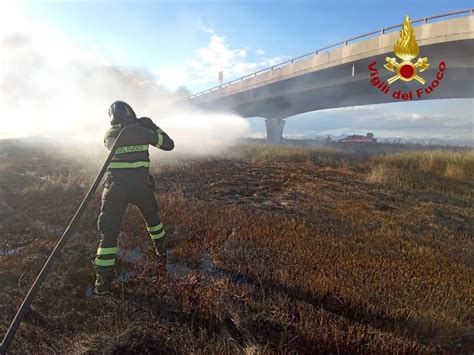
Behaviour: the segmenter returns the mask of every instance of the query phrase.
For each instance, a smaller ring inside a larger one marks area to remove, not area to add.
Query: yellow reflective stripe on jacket
[[[164,137],[163,135],[163,131],[159,128],[157,130],[158,142],[156,146],[156,147],[160,148],[162,146]]]
[[[133,145],[135,146],[130,146],[118,147],[116,150],[115,154],[119,154],[130,153],[139,152],[148,151],[148,145]]]
[[[115,262],[115,259],[102,259],[96,258],[95,261],[95,265],[100,266],[114,266]]]
[[[150,232],[154,232],[158,231],[163,228],[163,226],[161,222],[159,225],[153,226],[147,226],[147,230]]]
[[[137,168],[146,167],[147,169],[150,165],[150,162],[144,161],[137,161],[135,162],[111,162],[108,167],[110,169],[120,169]]]
[[[98,248],[97,253],[97,255],[107,255],[116,254],[118,250],[118,248],[116,247],[109,247],[107,248]]]

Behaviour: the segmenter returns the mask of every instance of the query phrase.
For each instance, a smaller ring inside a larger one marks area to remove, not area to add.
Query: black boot
[[[114,278],[115,271],[113,267],[101,267],[95,266],[96,273],[96,277],[95,286],[93,292],[96,295],[100,296],[104,295],[111,294],[111,284]]]
[[[154,242],[155,250],[156,254],[160,260],[161,261],[165,261],[166,263],[166,255],[165,238],[167,237],[164,237],[157,240],[154,240]]]

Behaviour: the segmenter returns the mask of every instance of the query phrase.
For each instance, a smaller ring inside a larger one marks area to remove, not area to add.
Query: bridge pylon
[[[267,137],[267,142],[273,144],[278,144],[282,142],[283,140],[283,131],[286,121],[282,118],[265,118]]]

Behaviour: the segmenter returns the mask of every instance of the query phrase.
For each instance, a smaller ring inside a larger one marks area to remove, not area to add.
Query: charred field
[[[19,329],[9,351],[13,353],[246,353],[472,353],[474,349],[473,303],[474,285],[474,151],[464,149],[352,151],[332,149],[242,145],[219,157],[152,159],[161,217],[169,235],[167,267],[157,265],[141,214],[131,205],[127,210],[121,226],[114,296],[97,298],[90,295],[94,277],[92,263],[97,245],[96,219],[101,205],[99,191],[82,219],[78,230],[68,242]],[[3,144],[0,150],[0,332],[3,336],[28,289],[83,198],[101,163],[100,159],[55,153],[54,149]]]

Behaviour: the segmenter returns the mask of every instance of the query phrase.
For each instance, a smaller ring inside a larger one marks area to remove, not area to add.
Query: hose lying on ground
[[[79,221],[86,209],[99,185],[118,146],[122,133],[132,126],[125,126],[119,133],[114,143],[106,160],[85,197],[76,212],[69,224],[39,273],[23,301],[5,335],[0,347],[0,354],[5,355],[22,320],[39,289],[47,276],[65,244],[77,227]]]

